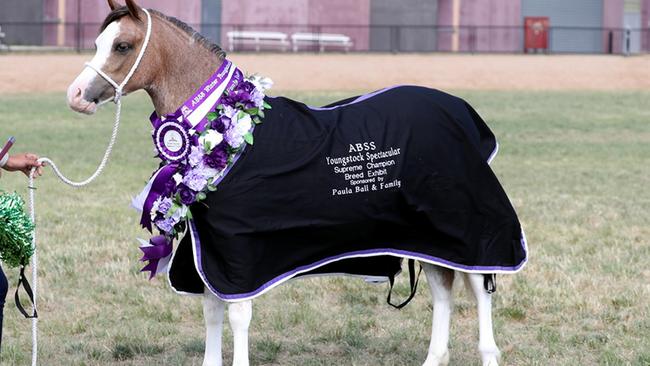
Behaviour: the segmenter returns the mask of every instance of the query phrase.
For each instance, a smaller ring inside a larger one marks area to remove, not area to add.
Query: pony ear
[[[113,11],[121,6],[115,1],[113,0],[108,0],[108,4],[112,12]]]
[[[126,0],[126,5],[129,11],[130,15],[134,18],[138,20],[141,20],[141,14],[140,16],[141,11],[140,7],[136,4],[134,0]]]

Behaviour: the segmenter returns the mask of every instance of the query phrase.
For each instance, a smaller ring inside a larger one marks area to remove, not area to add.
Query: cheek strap
[[[141,62],[149,43],[152,31],[152,23],[150,14],[147,9],[142,8],[147,17],[147,28],[145,38],[142,47],[134,64],[120,85],[99,68],[89,62],[85,63],[85,67],[89,67],[113,86],[115,90],[115,96],[112,98],[115,103],[119,102],[123,94],[123,90],[136,71]]]

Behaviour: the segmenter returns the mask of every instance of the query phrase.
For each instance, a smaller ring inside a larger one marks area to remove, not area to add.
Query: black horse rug
[[[465,272],[480,273],[505,273],[519,271],[527,261],[526,242],[515,211],[489,164],[498,147],[493,134],[474,109],[461,99],[438,91],[420,87],[402,86],[316,108],[282,97],[266,99],[272,107],[254,131],[255,144],[246,148],[230,171],[205,201],[191,207],[193,218],[188,235],[180,242],[169,269],[170,284],[179,293],[203,293],[205,286],[222,300],[233,301],[254,298],[292,277],[319,274],[349,274],[375,278],[391,278],[400,272],[402,258],[414,259]]]

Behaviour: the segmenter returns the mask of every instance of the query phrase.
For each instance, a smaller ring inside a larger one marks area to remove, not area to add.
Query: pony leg
[[[206,324],[206,334],[205,353],[203,366],[222,366],[222,335],[224,315],[224,303],[216,297],[206,288],[204,293],[203,306],[204,317]]]
[[[421,263],[425,272],[430,287],[433,300],[432,330],[431,335],[431,342],[429,347],[428,354],[423,366],[443,366],[449,364],[449,356],[448,345],[449,339],[450,319],[452,307],[452,288],[454,276],[454,272],[451,270],[425,263]]]
[[[248,347],[248,331],[252,316],[252,301],[246,301],[230,304],[228,309],[230,324],[232,329],[234,345],[233,366],[249,366]]]
[[[481,354],[483,366],[497,366],[500,352],[495,342],[493,334],[491,296],[484,288],[484,278],[482,274],[466,274],[467,278],[477,302],[479,322],[479,350]]]

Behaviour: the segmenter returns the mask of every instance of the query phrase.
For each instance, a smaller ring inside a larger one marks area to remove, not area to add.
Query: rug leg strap
[[[484,274],[484,287],[487,293],[490,294],[494,293],[497,289],[496,284],[496,274]]]
[[[15,302],[16,306],[25,318],[31,319],[32,318],[38,318],[36,307],[34,306],[34,295],[31,286],[28,281],[25,275],[25,267],[23,264],[20,269],[19,281],[18,282],[15,294]],[[25,292],[28,296],[30,301],[33,307],[33,313],[30,315],[25,309],[21,303],[19,293],[21,286],[23,287]]]
[[[416,275],[415,268],[415,260],[409,258],[408,262],[409,278],[411,291],[409,296],[403,303],[396,305],[391,302],[391,297],[393,290],[395,277],[393,275],[389,276],[390,289],[387,298],[387,303],[397,309],[401,309],[407,305],[414,297],[417,290],[420,275],[422,271],[422,267],[420,264],[419,270]]]

